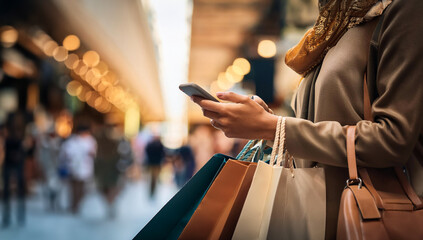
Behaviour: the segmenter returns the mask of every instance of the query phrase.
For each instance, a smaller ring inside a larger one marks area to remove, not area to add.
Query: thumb
[[[241,95],[233,92],[220,92],[216,93],[216,95],[219,99],[236,103],[240,103],[245,102],[249,100],[249,97],[245,95]]]

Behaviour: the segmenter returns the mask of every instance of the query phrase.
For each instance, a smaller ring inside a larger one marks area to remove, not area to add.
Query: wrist
[[[264,128],[262,133],[263,133],[262,139],[273,141],[275,137],[275,134],[278,120],[278,116],[273,114],[268,114],[266,118],[264,119],[263,128]]]

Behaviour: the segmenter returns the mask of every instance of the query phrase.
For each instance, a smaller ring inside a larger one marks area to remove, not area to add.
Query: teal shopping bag
[[[207,191],[222,168],[229,159],[235,159],[222,154],[216,154],[177,192],[175,196],[170,199],[166,204],[147,224],[134,238],[134,240],[145,240],[176,239],[178,238],[203,198]],[[262,154],[265,143],[255,140],[253,141],[249,141],[237,157],[238,160],[247,161],[257,161]]]

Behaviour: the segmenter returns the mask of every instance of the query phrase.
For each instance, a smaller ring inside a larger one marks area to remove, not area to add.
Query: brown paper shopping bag
[[[235,160],[229,160],[225,165],[215,180],[206,194],[182,233],[179,239],[229,239],[234,229],[250,186],[257,164],[253,162],[247,162]]]

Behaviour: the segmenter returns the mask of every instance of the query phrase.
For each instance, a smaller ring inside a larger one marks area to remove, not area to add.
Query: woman
[[[335,239],[340,196],[346,179],[348,179],[345,141],[347,125],[357,125],[356,142],[357,161],[360,166],[377,167],[406,166],[413,186],[419,195],[423,196],[423,86],[423,62],[420,55],[423,51],[423,22],[420,15],[423,8],[423,0],[383,0],[328,0],[320,2],[320,15],[315,26],[309,30],[299,44],[289,51],[286,56],[286,64],[304,77],[296,94],[293,108],[298,118],[286,117],[286,151],[293,155],[298,167],[311,167],[316,166],[325,168],[327,196],[326,239]],[[204,116],[209,117],[213,126],[220,129],[229,137],[273,140],[275,133],[277,117],[266,110],[265,104],[257,96],[253,99],[230,92],[218,93],[217,97],[230,103],[217,103],[195,97],[191,99],[202,107]],[[371,103],[372,121],[364,121],[363,96],[363,80],[366,72]],[[380,19],[381,22],[377,41],[371,42],[373,32]],[[383,11],[383,20],[378,17]]]

